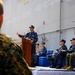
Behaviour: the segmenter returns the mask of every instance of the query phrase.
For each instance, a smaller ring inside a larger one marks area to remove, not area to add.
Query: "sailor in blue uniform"
[[[38,36],[36,32],[34,30],[35,27],[32,25],[28,28],[30,28],[30,32],[25,35],[22,35],[18,33],[16,34],[21,38],[25,38],[31,40],[32,46],[32,50],[31,55],[32,53],[32,59],[31,66],[34,67],[36,66],[36,43],[38,40]]]
[[[46,56],[47,50],[46,46],[45,48],[45,43],[44,42],[40,43],[42,44],[42,48],[41,49],[38,53],[37,55],[42,56]]]
[[[47,50],[46,46],[45,48],[45,43],[43,41],[41,44],[42,48],[41,49],[37,54],[37,59],[36,63],[37,61],[36,65],[38,66],[38,61],[40,56],[46,56]]]
[[[52,64],[51,68],[55,68],[56,66],[57,69],[62,67],[62,61],[65,57],[66,59],[67,49],[67,48],[65,44],[66,42],[63,38],[60,42],[60,45],[61,47],[55,51],[54,55],[47,58],[52,62]],[[56,63],[57,63],[57,64],[56,65]]]

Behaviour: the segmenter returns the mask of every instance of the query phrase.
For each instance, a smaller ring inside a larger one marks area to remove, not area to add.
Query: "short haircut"
[[[36,44],[36,45],[40,45],[38,44],[40,43]]]
[[[0,15],[2,15],[4,13],[3,4],[0,0]]]

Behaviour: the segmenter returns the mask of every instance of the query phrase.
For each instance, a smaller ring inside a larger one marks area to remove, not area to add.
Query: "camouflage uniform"
[[[25,61],[22,56],[22,51],[20,47],[15,43],[14,42],[13,40],[5,35],[0,33],[0,75],[32,75],[32,73],[29,69]]]
[[[63,68],[63,69],[72,70],[73,70],[74,63],[75,55],[75,45],[71,45],[73,46],[70,46],[69,50],[67,51],[68,53],[66,57],[66,66],[64,67]]]

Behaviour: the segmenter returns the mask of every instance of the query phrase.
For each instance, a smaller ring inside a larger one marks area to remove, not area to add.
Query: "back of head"
[[[2,1],[0,0],[0,15],[3,15],[4,12],[3,5]]]
[[[4,12],[2,0],[0,0],[0,28],[1,28],[3,21],[3,14]]]

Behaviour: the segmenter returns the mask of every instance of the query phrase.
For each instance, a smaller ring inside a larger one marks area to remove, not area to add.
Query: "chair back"
[[[53,54],[53,50],[48,50],[47,53],[47,55]]]

